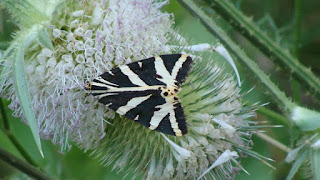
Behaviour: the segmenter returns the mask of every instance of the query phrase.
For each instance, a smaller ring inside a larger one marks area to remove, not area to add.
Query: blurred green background
[[[112,167],[104,167],[99,164],[99,161],[90,157],[90,152],[86,153],[74,146],[69,152],[63,153],[59,153],[59,147],[56,147],[47,141],[43,141],[45,159],[41,158],[32,139],[31,133],[27,126],[18,119],[9,116],[14,134],[22,145],[26,148],[33,158],[40,162],[45,171],[52,175],[56,174],[60,174],[63,179],[77,179],[86,180],[93,179],[122,179],[127,174],[111,171]],[[267,1],[247,0],[233,1],[236,6],[258,23],[260,27],[276,41],[282,44],[282,47],[293,51],[294,47],[294,0],[271,0]],[[301,62],[312,69],[318,75],[320,75],[320,0],[310,0],[308,1],[302,1],[302,15],[301,34],[298,57]],[[243,166],[251,175],[242,172],[235,178],[238,180],[263,180],[284,179],[290,169],[291,165],[284,162],[286,153],[267,143],[253,134],[253,150],[267,157],[274,159],[276,161],[271,163],[277,169],[274,170],[260,162],[250,157],[242,160]],[[220,16],[216,17],[223,27],[230,35],[260,66],[276,83],[290,97],[292,93],[290,84],[291,78],[289,73],[275,67],[271,61],[254,47],[237,32],[234,31]],[[201,24],[198,20],[194,18],[175,0],[171,0],[169,5],[165,6],[162,10],[174,14],[176,27],[192,44],[203,43],[209,43],[214,44],[218,41]],[[243,82],[243,93],[255,86],[255,90],[245,97],[244,101],[250,102],[271,103],[266,107],[280,112],[276,105],[264,93],[264,89],[242,68],[241,64],[237,64],[240,71]],[[16,28],[13,24],[8,23],[8,13],[4,11],[0,11],[1,20],[0,29],[0,49],[6,48],[8,44],[5,42],[11,39],[10,33]],[[267,134],[288,146],[292,146],[290,139],[295,136],[292,130],[288,131],[287,127],[279,128],[265,129]],[[0,179],[6,179],[11,173],[11,179],[27,179],[27,177],[13,168],[9,166],[0,160]],[[4,133],[0,130],[0,146],[19,157],[21,157]],[[301,89],[301,99],[299,102],[304,105],[319,110],[319,104]],[[255,121],[269,121],[268,124],[280,124],[258,114]],[[296,175],[295,179],[303,179],[300,174]],[[124,179],[132,179],[130,174]],[[6,107],[4,111],[9,111]]]

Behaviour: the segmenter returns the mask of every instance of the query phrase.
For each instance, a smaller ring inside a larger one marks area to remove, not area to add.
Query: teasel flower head
[[[32,41],[26,50],[24,57],[25,74],[27,78],[31,98],[41,137],[60,145],[62,151],[71,148],[70,141],[85,150],[93,150],[92,154],[101,160],[104,165],[112,165],[119,171],[127,170],[138,175],[142,174],[147,179],[192,179],[205,176],[209,178],[232,178],[242,167],[237,159],[251,144],[249,128],[252,123],[246,119],[254,115],[250,108],[244,108],[241,102],[240,90],[232,75],[216,65],[215,59],[217,55],[207,58],[201,58],[202,53],[188,47],[188,42],[173,29],[173,17],[169,14],[159,10],[168,1],[146,0],[109,0],[77,1],[67,0],[56,4],[51,13],[47,13],[50,20],[45,28],[52,45],[51,49],[43,43],[36,41]],[[118,115],[113,111],[101,104],[84,90],[85,82],[89,81],[106,71],[118,66],[156,55],[184,52],[193,56],[194,61],[190,72],[178,95],[185,113],[189,132],[181,137],[167,136],[158,132],[152,131],[132,121]],[[13,111],[13,116],[24,118],[24,114],[16,92],[10,60],[11,56],[7,54],[0,62],[3,70],[0,96],[11,101],[9,106]],[[20,28],[33,31],[32,27],[23,23]],[[16,33],[16,38],[22,37],[23,31]]]
[[[233,178],[237,172],[243,169],[237,160],[240,155],[238,147],[249,148],[252,142],[250,141],[251,133],[247,131],[252,123],[246,119],[255,114],[244,107],[240,101],[241,95],[239,94],[240,90],[237,83],[232,76],[216,65],[214,58],[203,59],[195,57],[193,66],[187,78],[185,83],[181,86],[181,90],[178,94],[187,119],[188,133],[181,137],[168,136],[158,132],[150,130],[130,120],[121,118],[119,116],[109,121],[113,125],[108,125],[106,129],[106,134],[100,146],[94,150],[93,154],[100,158],[105,165],[109,165],[114,164],[114,168],[131,172],[137,172],[137,176],[141,171],[146,179],[153,179],[157,178],[164,179],[194,179],[205,176],[210,179],[229,178]]]

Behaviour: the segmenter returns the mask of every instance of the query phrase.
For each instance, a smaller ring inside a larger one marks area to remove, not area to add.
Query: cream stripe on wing
[[[98,82],[92,82],[92,84],[91,82],[92,86],[104,87],[109,88],[114,88],[114,87],[101,82],[100,83]]]
[[[118,93],[105,93],[103,94],[97,95],[95,96],[99,99],[109,96],[118,95]]]
[[[163,78],[156,78],[160,81],[164,83],[168,86],[170,86],[174,85],[175,80],[174,79],[170,74],[168,70],[166,68],[161,57],[157,56],[155,58],[154,64],[156,72],[156,74],[160,75]]]
[[[101,94],[108,93],[108,90],[91,90],[91,94]]]
[[[125,114],[132,109],[133,109],[143,102],[150,98],[151,97],[151,93],[150,95],[142,97],[137,97],[133,98],[129,101],[128,101],[126,105],[119,107],[116,112],[120,114],[120,115],[124,115]]]
[[[114,87],[107,90],[109,92],[119,92],[134,91],[143,91],[152,90],[156,90],[162,87],[165,87],[162,85],[156,85],[154,86],[135,87],[126,87],[116,88]]]
[[[182,136],[182,131],[179,129],[177,119],[176,119],[174,110],[171,110],[169,116],[171,126],[176,136]]]
[[[118,86],[118,85],[108,81],[104,79],[100,76],[97,78],[95,79],[101,82],[101,83],[105,83],[105,84],[114,86]]]
[[[145,82],[140,79],[138,75],[133,72],[127,65],[122,65],[124,66],[119,66],[120,69],[123,74],[127,76],[132,83],[139,86],[148,86]]]
[[[176,78],[179,71],[182,67],[184,62],[186,61],[188,56],[183,54],[182,54],[180,58],[176,62],[172,70],[171,77],[175,79]]]
[[[160,108],[160,110],[154,112],[154,113],[150,121],[150,125],[149,129],[153,130],[157,128],[158,127],[160,123],[164,118],[174,107],[171,103],[164,103],[164,104],[156,106],[156,108]]]

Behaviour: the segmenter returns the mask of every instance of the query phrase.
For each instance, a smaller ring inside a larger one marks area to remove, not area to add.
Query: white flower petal
[[[172,141],[168,138],[162,133],[161,134],[165,139],[166,140],[167,140],[172,147],[184,158],[189,158],[191,156],[191,152],[188,150],[181,147]]]
[[[235,128],[222,120],[221,120],[214,118],[211,120],[219,124],[223,129],[227,129],[228,130],[230,134],[232,134],[237,130]]]
[[[226,151],[222,153],[216,161],[205,171],[196,179],[198,180],[200,179],[211,170],[216,167],[228,161],[233,158],[238,157],[238,156],[237,152],[233,151],[231,151],[227,149]]]
[[[235,71],[238,82],[238,85],[241,86],[240,76],[238,72],[236,67],[232,58],[229,54],[228,52],[222,44],[218,44],[216,48],[215,46],[215,51],[217,52],[224,57],[225,57],[225,58],[230,65],[231,65],[234,70]]]

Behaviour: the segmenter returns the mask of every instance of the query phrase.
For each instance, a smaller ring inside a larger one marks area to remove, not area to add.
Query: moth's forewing
[[[180,103],[177,97],[175,97],[180,84],[184,82],[189,71],[192,61],[190,56],[178,54],[173,54],[167,55],[158,56],[146,59],[140,61],[117,67],[93,80],[90,85],[92,94],[98,98],[100,103],[104,104],[116,112],[149,128],[166,134],[180,136],[187,133],[187,127],[184,113]],[[169,95],[167,92],[164,96],[164,91],[169,92]]]

